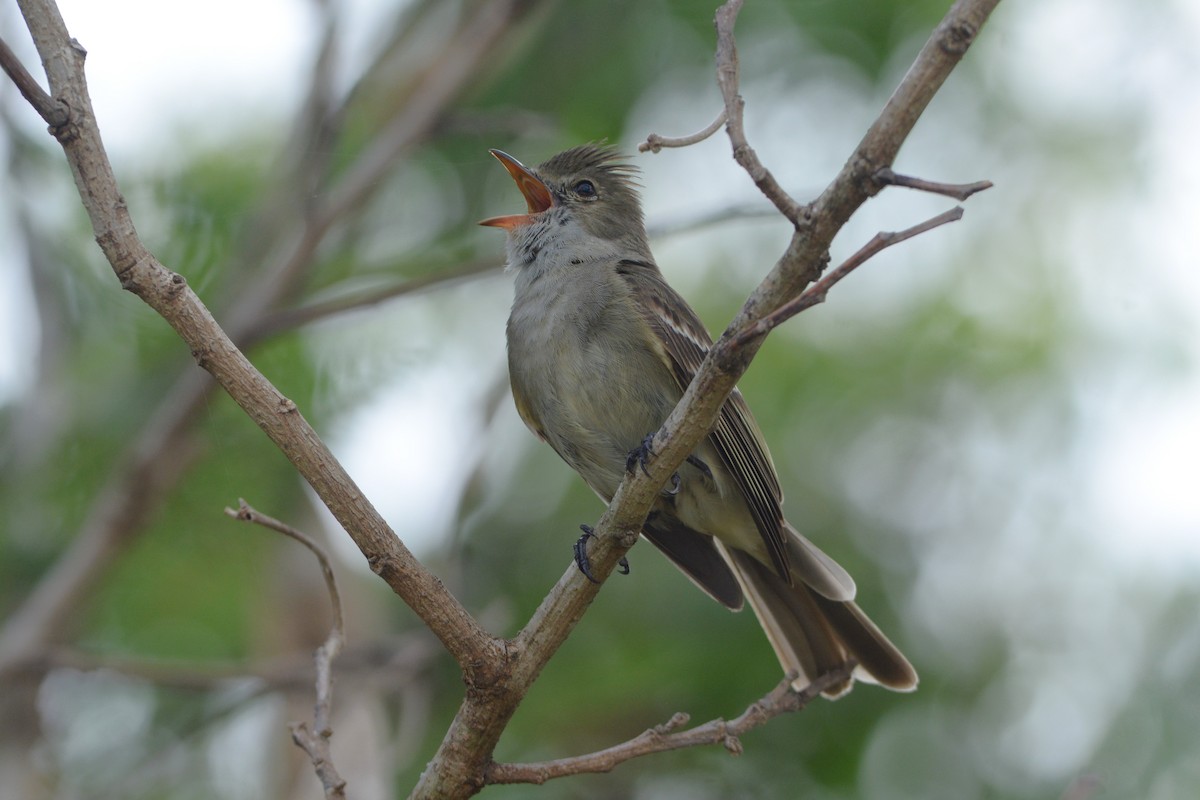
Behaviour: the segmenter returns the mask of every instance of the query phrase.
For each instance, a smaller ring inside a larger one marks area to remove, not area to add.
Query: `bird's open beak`
[[[521,215],[513,215],[494,217],[480,221],[480,225],[512,229],[531,223],[536,215],[549,209],[553,204],[553,197],[545,184],[515,158],[497,149],[491,149],[491,154],[497,158],[513,178],[527,203],[528,213]]]

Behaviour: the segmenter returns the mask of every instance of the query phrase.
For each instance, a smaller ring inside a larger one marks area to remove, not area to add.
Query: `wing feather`
[[[741,492],[779,575],[791,584],[782,508],[782,493],[774,467],[761,432],[740,392],[735,388],[721,409],[709,439]],[[637,296],[645,300],[642,309],[648,323],[658,335],[670,360],[681,392],[689,385],[712,345],[712,338],[688,304],[668,285],[655,265],[648,262],[625,260],[618,265],[617,273],[638,288]]]

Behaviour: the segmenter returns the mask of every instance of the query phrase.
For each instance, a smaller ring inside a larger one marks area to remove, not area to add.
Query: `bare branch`
[[[947,196],[962,202],[978,192],[988,189],[993,186],[992,182],[985,180],[967,184],[951,184],[931,181],[895,173],[890,167],[884,167],[877,172],[875,177],[881,184],[899,186]]]
[[[800,225],[804,216],[804,209],[787,193],[761,161],[747,140],[743,121],[744,101],[739,92],[739,70],[736,44],[733,32],[734,24],[743,4],[743,0],[729,0],[716,11],[715,21],[717,32],[717,79],[725,104],[726,130],[732,146],[735,160],[743,167],[760,190],[793,225]]]
[[[314,654],[316,699],[314,709],[314,730],[310,730],[305,723],[293,723],[290,727],[293,741],[307,753],[322,784],[326,797],[332,800],[345,797],[345,782],[334,766],[330,751],[330,739],[333,733],[331,722],[332,688],[332,663],[341,650],[344,642],[344,627],[341,600],[331,563],[323,548],[310,537],[296,529],[253,509],[243,499],[239,499],[239,507],[236,511],[230,508],[225,509],[226,514],[234,518],[267,527],[298,541],[313,553],[320,565],[332,608],[333,622],[329,635]]]
[[[738,717],[729,721],[719,718],[686,730],[679,730],[690,721],[686,713],[677,713],[665,723],[648,730],[631,740],[590,754],[541,762],[517,764],[494,763],[487,769],[487,783],[526,783],[541,784],[550,779],[586,773],[608,772],[622,763],[642,756],[690,747],[718,744],[736,756],[742,752],[740,736],[782,714],[801,711],[824,690],[848,679],[852,667],[844,666],[818,677],[801,692],[793,691],[791,683],[797,674],[790,674],[769,693],[751,705]]]
[[[232,518],[263,526],[296,540],[313,553],[319,563],[330,600],[333,618],[332,629],[323,647],[328,651],[330,659],[334,658],[341,649],[344,639],[344,622],[341,600],[331,562],[325,550],[308,535],[274,518],[257,511],[239,497],[239,509],[226,508],[225,513]]]
[[[872,257],[887,248],[940,226],[959,220],[963,215],[963,209],[959,206],[900,232],[879,232],[869,242],[843,263],[811,286],[800,295],[741,331],[731,335],[735,343],[744,345],[752,340],[760,338],[800,312],[824,302],[828,292],[832,287]]]
[[[242,663],[214,663],[132,657],[108,652],[98,653],[66,647],[56,647],[33,655],[12,670],[11,679],[38,681],[49,671],[57,669],[116,672],[161,686],[188,691],[208,691],[227,686],[230,682],[252,680],[261,684],[264,691],[298,692],[311,690],[314,685],[315,673],[312,654],[289,654]],[[442,652],[431,637],[419,630],[413,633],[344,646],[335,665],[335,674],[361,680],[368,676],[373,684],[396,688],[413,682]]]
[[[331,316],[373,306],[399,297],[457,284],[501,269],[502,265],[493,259],[481,259],[466,263],[455,268],[416,278],[408,279],[389,285],[356,292],[345,296],[268,314],[255,323],[241,340],[242,347],[247,347],[286,330],[294,329]]]
[[[325,797],[331,800],[345,799],[346,782],[339,774],[331,759],[328,735],[319,733],[314,735],[303,722],[290,724],[289,728],[294,743],[306,752],[322,785]]]
[[[201,367],[207,370],[291,461],[355,541],[373,569],[422,618],[462,666],[469,682],[494,680],[487,670],[503,668],[503,647],[480,626],[433,574],[420,564],[373,507],[290,399],[282,395],[248,360],[219,325],[182,276],[167,269],[147,250],[138,236],[103,147],[85,85],[82,50],[73,44],[57,8],[48,0],[21,0],[22,10],[44,64],[53,96],[63,99],[73,111],[68,125],[57,132],[100,246],[124,288],[136,294],[168,322],[188,346]]]
[[[645,152],[650,151],[656,153],[660,152],[662,148],[680,148],[695,144],[712,136],[726,122],[726,111],[722,110],[712,122],[703,129],[692,134],[677,138],[665,137],[655,133],[650,133],[645,141],[638,145],[639,152]]]
[[[46,92],[27,70],[4,40],[0,37],[0,66],[17,87],[22,95],[45,121],[52,128],[65,124],[69,115],[66,107]]]
[[[214,383],[202,371],[184,371],[143,428],[115,463],[108,481],[97,494],[70,546],[0,628],[0,673],[26,662],[63,637],[80,603],[91,592],[111,564],[140,531],[193,461],[192,422],[214,394]],[[313,263],[318,246],[342,214],[353,212],[383,184],[380,177],[435,127],[438,118],[473,75],[472,69],[500,43],[500,34],[533,8],[534,2],[488,4],[488,12],[463,21],[437,59],[450,70],[422,68],[409,92],[412,102],[399,106],[388,125],[393,134],[386,148],[367,151],[336,186],[337,202],[310,209],[300,224],[284,222],[270,238],[259,235],[247,241],[242,260],[256,262],[255,282],[237,292],[234,305],[223,315],[233,340],[242,341],[267,312],[293,291]],[[71,38],[56,8],[43,0],[21,0],[21,8],[47,70],[55,100],[72,110],[68,124],[52,131],[62,142],[99,243],[124,284],[128,268],[149,257],[136,239],[132,223],[104,155],[86,91],[82,67],[84,52]],[[387,555],[395,536],[386,526],[380,529],[380,548],[366,547],[363,552],[394,589],[406,582],[397,569],[399,562]],[[314,66],[314,81],[327,80],[332,32],[328,31]],[[432,603],[429,612],[454,616],[455,602],[438,611]],[[294,160],[307,157],[303,141],[292,149]],[[298,166],[293,173],[308,181],[316,174]],[[324,105],[323,90],[314,87],[314,106]],[[312,121],[306,109],[298,118],[295,128]],[[291,204],[267,201],[270,209],[289,208]],[[198,357],[207,351],[205,346],[192,346]],[[354,488],[345,497],[358,497],[362,495]],[[361,166],[366,158],[372,164],[371,171]],[[341,116],[344,106],[327,113]]]

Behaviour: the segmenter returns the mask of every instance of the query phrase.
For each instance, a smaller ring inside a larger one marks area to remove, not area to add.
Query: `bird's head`
[[[509,232],[511,239],[522,243],[522,251],[535,257],[546,247],[572,249],[578,245],[625,255],[649,256],[641,207],[634,179],[637,170],[622,159],[613,149],[602,145],[588,144],[569,149],[556,155],[534,168],[527,167],[511,156],[499,150],[491,151],[513,178],[527,202],[527,213],[489,218],[479,224],[502,228]]]

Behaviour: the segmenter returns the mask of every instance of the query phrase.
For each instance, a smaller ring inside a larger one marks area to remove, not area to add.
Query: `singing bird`
[[[500,150],[491,151],[515,181],[527,204],[527,213],[490,218],[480,223],[507,231],[507,262],[515,277],[515,294],[507,329],[509,373],[516,408],[527,426],[558,453],[607,504],[632,463],[678,402],[713,342],[708,332],[688,303],[666,283],[650,251],[633,167],[609,147],[591,144],[569,149],[530,169]],[[914,690],[918,678],[911,664],[854,602],[856,586],[844,569],[791,526],[783,517],[781,488],[763,436],[742,395],[735,389],[723,406],[714,427],[660,493],[642,529],[642,534],[712,598],[734,611],[749,602],[786,672],[797,670],[797,690],[821,674],[853,662],[852,677],[825,691],[832,698],[849,691],[854,678],[900,691]]]

